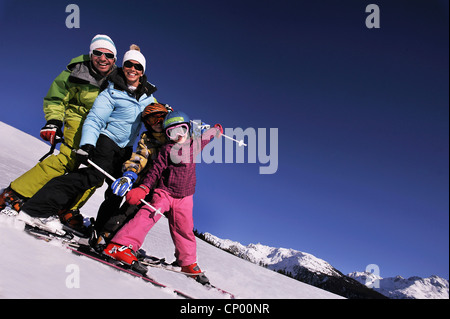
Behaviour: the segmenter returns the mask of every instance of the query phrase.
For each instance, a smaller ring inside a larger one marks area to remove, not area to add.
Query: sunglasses
[[[183,123],[183,124],[178,125],[168,128],[166,131],[167,136],[172,140],[175,140],[179,137],[177,136],[183,137],[188,133],[189,129],[188,125]]]
[[[145,122],[151,126],[161,123],[163,123],[164,119],[166,115],[165,113],[158,113],[160,114],[156,114],[149,116],[148,116],[145,118],[144,119]]]
[[[125,66],[123,67],[130,68],[134,67],[135,69],[135,70],[139,71],[143,71],[143,66],[141,64],[137,63],[133,63],[130,61],[125,61],[123,65]]]
[[[103,55],[108,59],[114,59],[115,57],[113,53],[104,52],[97,50],[93,50],[92,55],[96,56],[97,57],[101,57]]]

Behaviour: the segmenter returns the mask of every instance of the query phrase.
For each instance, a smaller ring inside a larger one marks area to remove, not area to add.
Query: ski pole
[[[237,143],[240,147],[243,146],[247,146],[247,144],[245,144],[243,140],[237,140],[224,134],[221,134],[221,136],[222,136]],[[195,124],[201,129],[209,129],[210,127],[210,125],[206,124],[203,125],[196,122],[192,120],[190,121]]]
[[[228,136],[224,134],[222,134],[222,136],[235,142],[239,144],[238,145],[241,147],[242,146],[247,146],[247,144],[245,144],[243,140],[239,140],[239,141]]]
[[[153,209],[155,212],[155,214],[158,214],[162,216],[163,218],[164,216],[165,215],[161,212],[160,208],[158,209],[157,209],[154,207],[149,203],[143,199],[141,199],[141,202]]]
[[[87,159],[87,161],[88,163],[99,171],[107,177],[112,181],[114,182],[116,179],[114,177],[104,170],[99,166],[89,159]]]
[[[53,144],[52,144],[50,149],[49,152],[42,156],[39,160],[39,162],[41,162],[50,155],[53,154],[57,144],[61,142],[62,143],[64,143],[64,139],[62,138],[56,138]]]
[[[92,166],[102,173],[112,181],[114,182],[116,179],[111,175],[89,159],[86,161]],[[156,214],[161,214],[159,215],[164,216],[160,209],[161,208],[157,209],[143,199],[141,199],[141,202],[148,206],[155,211]]]

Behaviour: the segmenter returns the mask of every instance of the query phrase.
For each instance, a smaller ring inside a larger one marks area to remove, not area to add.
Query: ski
[[[165,260],[165,258],[160,259],[156,257],[150,256],[145,256],[140,262],[141,264],[155,268],[158,268],[185,275],[189,277],[195,276],[200,274],[204,274],[204,272],[197,273],[193,274],[193,273],[182,272],[181,270],[177,270],[177,268],[181,268],[179,267],[168,264]]]
[[[141,254],[140,259],[140,263],[143,265],[155,268],[163,269],[169,271],[181,274],[190,277],[194,276],[199,274],[186,273],[176,269],[179,268],[173,265],[166,262],[164,258],[160,258],[153,256],[149,256],[145,254],[146,253],[141,250],[137,253]],[[207,284],[203,284],[204,287],[215,290],[227,296],[231,299],[235,299],[235,295],[210,283],[205,283]],[[198,273],[203,274],[204,272]]]
[[[80,235],[75,232],[71,232],[71,228],[64,228],[66,233],[63,235],[52,233],[40,228],[26,224],[25,223],[24,231],[35,238],[48,242],[56,240],[62,243],[64,247],[70,250],[75,254],[87,257],[116,269],[142,279],[147,282],[159,287],[172,289],[178,296],[188,299],[194,299],[194,298],[178,290],[169,287],[159,282],[148,276],[135,271],[130,267],[105,255],[103,255],[91,250],[90,246],[81,243],[80,240],[87,239],[76,235]],[[152,256],[146,255],[144,251],[139,251],[140,254],[139,261],[141,265],[157,268],[181,274],[187,276],[195,276],[190,273],[186,273],[176,269],[177,268],[166,262],[164,258],[162,259]],[[215,286],[210,283],[204,284],[202,285],[206,288],[215,290],[225,295],[231,299],[235,299],[235,296],[231,293]],[[198,273],[203,274],[204,272]]]
[[[190,299],[196,299],[178,290],[169,287],[161,283],[146,275],[137,272],[132,270],[132,268],[114,260],[105,255],[101,255],[93,251],[88,247],[84,246],[78,246],[78,248],[71,247],[71,245],[68,245],[67,248],[77,255],[86,257],[101,263],[110,267],[118,271],[126,273],[138,278],[140,278],[146,282],[151,284],[157,287],[171,289],[174,293],[183,298]]]
[[[48,242],[55,240],[62,242],[64,248],[68,249],[73,253],[79,256],[83,256],[111,267],[116,270],[129,274],[135,277],[140,278],[146,282],[152,284],[157,287],[171,289],[174,293],[183,298],[190,299],[194,299],[194,298],[178,290],[169,287],[161,283],[146,275],[137,272],[123,264],[112,259],[105,255],[99,254],[91,250],[89,246],[86,246],[79,243],[79,237],[70,232],[70,230],[66,229],[66,234],[62,235],[51,233],[40,228],[25,224],[24,231],[35,238],[41,240]]]
[[[0,214],[3,214],[10,217],[14,217],[19,213],[16,210],[9,206],[6,206],[5,208],[0,211]]]
[[[61,234],[53,233],[43,229],[36,226],[32,226],[25,223],[24,230],[27,234],[31,235],[36,238],[49,242],[53,240],[57,240],[62,242],[64,244],[79,244],[80,239],[85,238],[82,235],[74,231],[67,227],[62,227],[65,233]]]

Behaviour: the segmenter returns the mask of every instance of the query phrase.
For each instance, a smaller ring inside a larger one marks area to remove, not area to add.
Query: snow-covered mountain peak
[[[394,299],[449,299],[449,281],[445,279],[435,275],[426,278],[422,278],[417,276],[413,276],[406,279],[401,276],[383,278],[374,274],[365,272],[354,272],[348,275],[348,276],[357,280],[362,284],[369,285],[384,295]]]
[[[205,239],[214,245],[239,257],[264,266],[270,269],[292,274],[294,278],[310,283],[334,292],[354,298],[377,298],[377,296],[368,294],[367,290],[361,289],[368,287],[385,296],[391,298],[444,299],[449,299],[449,284],[448,280],[435,276],[424,278],[415,276],[406,279],[400,276],[385,279],[375,274],[368,272],[354,272],[346,276],[340,272],[327,262],[310,254],[292,249],[271,247],[258,243],[245,246],[238,242],[227,239],[222,239],[209,233],[204,233]],[[355,286],[354,279],[365,287]],[[347,294],[353,289],[353,294]]]
[[[299,267],[307,268],[310,272],[325,274],[331,276],[341,277],[342,275],[338,272],[327,262],[310,254],[292,249],[284,248],[277,248],[268,246],[258,243],[245,246],[238,242],[227,239],[221,239],[209,233],[205,233],[204,235],[207,240],[222,249],[227,250],[240,257],[257,264],[266,265],[269,269],[283,270],[287,272],[297,272]]]

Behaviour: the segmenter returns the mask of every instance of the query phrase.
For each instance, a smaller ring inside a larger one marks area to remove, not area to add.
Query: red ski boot
[[[24,203],[24,199],[17,193],[9,187],[6,187],[0,195],[0,211],[4,209],[7,206],[9,206],[18,212],[19,212],[21,208]]]
[[[138,260],[134,251],[130,248],[126,246],[110,242],[103,252],[103,254],[111,257],[116,260],[121,262],[126,265],[130,266],[134,271],[144,274],[147,272],[147,268],[141,265]]]
[[[195,263],[190,265],[184,266],[181,267],[181,271],[184,273],[191,274],[199,274],[197,275],[188,275],[197,281],[198,282],[204,285],[207,284],[209,284],[209,280],[206,276],[201,270],[197,264],[198,263]]]

